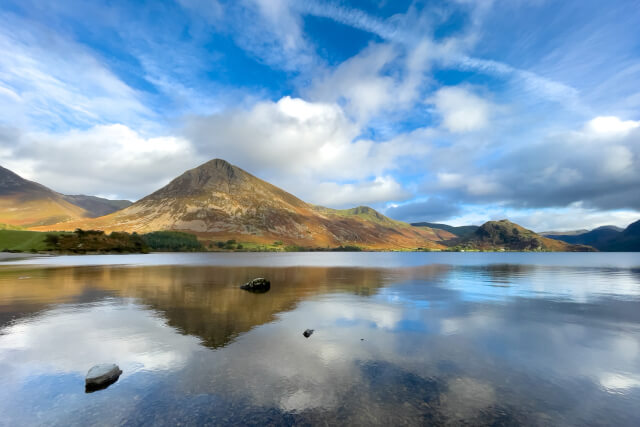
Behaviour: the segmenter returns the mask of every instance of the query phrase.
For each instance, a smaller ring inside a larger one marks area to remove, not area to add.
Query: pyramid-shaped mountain
[[[71,230],[77,228],[91,228],[109,231],[149,232],[163,230],[174,230],[195,233],[203,239],[219,240],[234,239],[247,242],[270,243],[276,241],[308,247],[333,247],[341,245],[355,245],[369,249],[442,248],[440,241],[455,237],[446,231],[412,227],[408,224],[390,219],[370,208],[365,207],[343,210],[337,210],[311,205],[275,186],[264,181],[221,159],[214,159],[177,177],[166,186],[138,201],[126,209],[95,219],[68,222],[51,227],[39,227],[40,230]]]

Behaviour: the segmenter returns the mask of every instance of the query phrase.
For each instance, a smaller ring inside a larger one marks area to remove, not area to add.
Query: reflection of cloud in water
[[[0,365],[5,372],[13,376],[21,376],[57,373],[75,373],[84,375],[93,364],[116,362],[123,370],[123,378],[143,369],[148,371],[177,369],[185,364],[190,354],[198,348],[199,340],[193,337],[176,334],[173,328],[168,327],[165,320],[133,303],[121,305],[112,300],[100,303],[83,306],[64,306],[45,312],[34,318],[26,318],[4,328],[0,336]]]
[[[632,298],[640,298],[639,276],[633,269],[616,269],[608,267],[588,267],[578,268],[548,265],[528,265],[495,264],[480,266],[463,266],[453,269],[445,280],[449,288],[463,291],[467,300],[501,300],[520,296],[529,297],[541,296],[583,302],[590,302],[605,295]]]
[[[20,389],[23,377],[44,378],[50,371],[83,375],[91,363],[117,361],[129,376],[105,393],[90,397],[115,406],[124,397],[141,396],[141,402],[127,400],[127,412],[117,419],[126,421],[145,410],[163,420],[182,408],[187,412],[175,419],[194,421],[195,412],[211,417],[256,411],[284,424],[285,416],[288,423],[396,424],[457,423],[567,424],[602,423],[630,425],[640,417],[628,403],[638,395],[640,345],[638,339],[639,310],[635,297],[611,298],[606,289],[625,289],[619,284],[632,279],[622,273],[612,276],[613,286],[603,287],[599,276],[585,285],[584,276],[560,269],[554,275],[545,267],[476,269],[433,266],[402,270],[293,268],[265,270],[279,283],[269,293],[257,296],[238,291],[231,285],[260,272],[255,269],[189,268],[88,270],[49,272],[47,283],[58,277],[70,295],[80,293],[98,298],[98,303],[60,306],[18,320],[6,327],[0,337],[0,366],[15,377],[0,382]],[[555,291],[536,293],[534,284],[549,278],[566,282]],[[53,394],[70,411],[82,411],[82,401]],[[487,274],[498,274],[498,281],[512,283],[511,288],[486,287]],[[83,292],[87,282],[122,298],[105,299],[105,294]],[[17,399],[0,404],[0,409],[12,404],[24,413],[28,406]],[[46,400],[36,387],[28,390],[38,405]],[[23,286],[14,287],[11,298],[25,300]],[[566,289],[580,288],[586,297],[564,296]],[[92,406],[98,417],[109,416],[108,409]],[[308,340],[301,335],[306,327],[317,330]],[[138,391],[144,376],[145,393]]]
[[[599,377],[600,383],[605,390],[614,393],[623,393],[633,388],[640,388],[640,376],[635,376],[629,373],[605,373]]]

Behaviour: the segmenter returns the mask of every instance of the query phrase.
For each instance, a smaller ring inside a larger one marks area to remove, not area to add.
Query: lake
[[[640,426],[640,253],[183,253],[142,255],[68,256],[4,260],[0,265],[0,425],[200,425],[204,424],[285,425],[597,425]],[[84,377],[93,364],[116,362],[124,372],[117,382],[104,390],[85,394]],[[271,291],[254,295],[237,287],[255,276],[271,279]],[[308,339],[301,334],[307,327],[315,331]]]

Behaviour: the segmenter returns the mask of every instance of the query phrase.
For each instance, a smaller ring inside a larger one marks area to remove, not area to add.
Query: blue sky
[[[636,1],[457,0],[415,1],[190,0],[131,2],[5,0],[0,7],[0,164],[58,191],[137,199],[155,190],[180,173],[214,157],[223,158],[311,202],[337,208],[368,204],[397,219],[465,224],[507,217],[535,230],[591,227],[606,224],[626,225],[640,217],[640,4]]]

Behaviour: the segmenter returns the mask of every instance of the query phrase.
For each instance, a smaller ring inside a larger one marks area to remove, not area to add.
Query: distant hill
[[[86,210],[89,214],[90,217],[97,217],[107,215],[132,205],[132,202],[128,200],[112,200],[94,196],[80,195],[63,195],[62,197],[67,201]]]
[[[459,237],[465,237],[469,236],[475,232],[479,227],[474,225],[464,226],[453,226],[445,224],[438,223],[420,222],[411,223],[412,226],[421,227],[428,227],[434,229],[444,230],[453,234]]]
[[[35,228],[39,230],[72,230],[76,228],[145,233],[156,231],[183,231],[197,234],[202,240],[221,241],[232,239],[260,243],[271,243],[281,241],[288,245],[323,248],[350,245],[370,249],[442,249],[446,247],[439,242],[456,237],[446,231],[412,227],[408,224],[390,219],[371,208],[363,206],[345,210],[337,210],[311,205],[276,187],[221,159],[214,159],[181,175],[162,188],[120,211],[95,219],[83,219],[57,225]]]
[[[594,249],[588,246],[572,245],[565,242],[544,237],[532,231],[522,227],[505,219],[505,220],[487,222],[481,226],[471,235],[458,241],[458,247],[463,249],[478,250],[493,250],[528,251],[593,251]]]
[[[572,244],[580,244],[589,245],[601,250],[612,240],[622,233],[612,226],[603,226],[582,234],[576,235],[551,235],[548,237]]]
[[[131,204],[129,201],[115,201],[92,196],[77,195],[73,196],[67,196],[54,191],[38,183],[24,179],[10,170],[0,166],[0,222],[11,226],[30,227],[53,224],[83,218],[100,216],[118,210]]]
[[[631,251],[635,252],[640,251],[640,220],[631,224],[612,240],[603,245],[603,251]]]
[[[41,225],[47,225],[85,217],[90,215],[85,209],[69,202],[60,194],[40,184],[26,180],[6,168],[0,167],[0,222],[11,225],[27,227]]]
[[[584,244],[592,246],[601,251],[640,251],[640,220],[631,224],[625,229],[613,226],[605,226],[599,227],[586,233],[574,236],[570,235],[554,235],[549,237],[566,242],[576,244]]]

